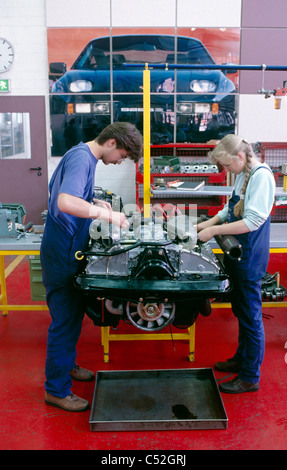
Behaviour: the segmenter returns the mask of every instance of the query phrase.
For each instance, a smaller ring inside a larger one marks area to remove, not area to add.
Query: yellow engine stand
[[[189,345],[188,359],[190,362],[194,361],[195,351],[195,322],[192,326],[187,329],[187,332],[177,333],[172,333],[172,337],[170,333],[151,333],[129,334],[116,334],[110,333],[110,327],[108,326],[101,327],[101,343],[103,347],[104,353],[104,362],[109,362],[110,355],[109,354],[109,345],[110,341],[123,341],[156,340],[154,341],[163,340],[187,340]]]

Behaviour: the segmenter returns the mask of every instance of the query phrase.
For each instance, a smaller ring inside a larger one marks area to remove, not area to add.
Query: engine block
[[[179,327],[192,324],[199,313],[207,316],[210,312],[209,299],[218,297],[230,291],[230,282],[223,266],[208,243],[198,243],[195,227],[188,216],[176,216],[166,220],[162,218],[143,219],[140,213],[130,217],[130,228],[124,231],[96,220],[90,224],[90,245],[87,252],[81,254],[86,260],[84,268],[75,280],[77,287],[85,291],[89,313],[92,318],[94,312],[99,318],[100,299],[105,300],[104,313],[114,325],[115,317],[127,319],[140,329],[153,330],[162,329],[171,322]]]

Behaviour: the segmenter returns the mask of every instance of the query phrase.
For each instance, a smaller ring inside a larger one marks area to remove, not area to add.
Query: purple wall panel
[[[263,64],[270,65],[287,65],[287,52],[285,46],[287,43],[287,4],[286,0],[242,0],[241,48],[240,61],[241,65],[259,65]],[[239,89],[240,93],[255,94],[262,86],[262,73],[257,71],[240,71]],[[269,71],[264,73],[264,89],[272,89],[283,87],[283,81],[287,79],[287,72],[274,72]]]
[[[283,66],[287,66],[287,52],[284,46],[287,42],[287,29],[275,29],[253,28],[251,29],[243,29],[241,32],[241,52],[240,63],[243,65],[258,65],[262,64]],[[240,93],[257,93],[257,90],[261,88],[262,82],[262,73],[257,71],[244,71],[240,73]],[[287,71],[278,72],[268,71],[264,75],[264,89],[271,89],[278,88],[283,86],[283,80],[287,80]]]
[[[266,28],[270,27],[281,28],[287,28],[287,7],[286,0],[242,0],[242,27],[262,27]]]

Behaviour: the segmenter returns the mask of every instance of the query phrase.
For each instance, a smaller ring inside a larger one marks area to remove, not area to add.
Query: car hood
[[[175,79],[177,82],[177,92],[191,93],[190,83],[194,80],[205,80],[210,81],[216,84],[216,88],[215,92],[226,93],[231,93],[235,91],[234,83],[226,77],[221,71],[215,70],[205,70],[201,69],[191,70],[175,70],[150,69],[150,92],[174,93],[175,89]],[[70,70],[57,81],[54,85],[52,91],[56,93],[62,92],[66,93],[70,92],[70,84],[77,80],[86,80],[92,82],[92,87],[91,92],[110,92],[110,69],[106,70]],[[120,70],[113,70],[113,92],[123,93],[124,92],[143,92],[143,70],[125,68]]]

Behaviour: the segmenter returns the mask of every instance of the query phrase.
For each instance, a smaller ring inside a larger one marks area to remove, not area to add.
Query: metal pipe
[[[254,70],[263,71],[261,70],[268,71],[287,71],[287,66],[277,65],[267,65],[263,64],[259,65],[250,65],[228,64],[224,65],[224,64],[173,64],[164,63],[166,64],[149,64],[150,69],[162,69],[160,68],[167,69],[194,69],[227,70]],[[131,68],[142,68],[146,67],[146,64],[138,63],[140,64],[134,64],[124,63],[122,67]]]

